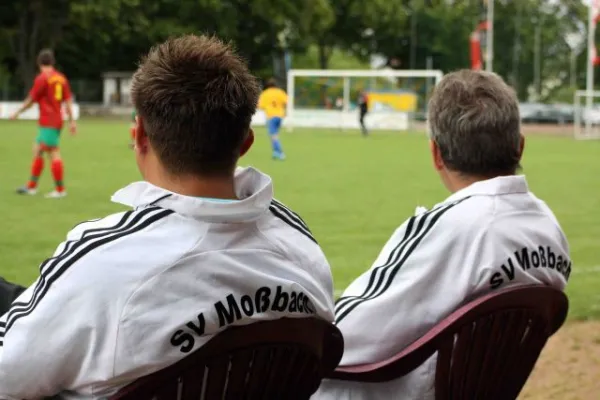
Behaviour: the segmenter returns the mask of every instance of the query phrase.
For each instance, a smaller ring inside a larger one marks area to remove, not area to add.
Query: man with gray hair
[[[530,192],[524,176],[518,174],[525,141],[520,132],[520,119],[517,99],[513,90],[495,74],[465,70],[446,75],[435,90],[429,104],[430,146],[434,167],[451,196],[428,211],[419,211],[400,226],[385,245],[371,268],[355,280],[336,303],[336,324],[344,335],[345,349],[341,367],[379,362],[397,354],[466,302],[489,292],[513,285],[533,284],[548,285],[563,290],[571,273],[571,264],[567,240],[557,220],[547,205]],[[405,377],[384,383],[368,383],[325,380],[313,399],[434,399],[435,356]]]

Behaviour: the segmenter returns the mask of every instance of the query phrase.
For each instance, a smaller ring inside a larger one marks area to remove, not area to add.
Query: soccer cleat
[[[274,152],[272,156],[273,160],[280,160],[282,161],[286,159],[286,157],[284,153],[276,152]]]
[[[66,196],[67,195],[66,191],[63,191],[59,192],[55,190],[45,195],[45,198],[61,198]]]
[[[37,191],[36,189],[29,188],[26,186],[22,186],[24,187],[19,187],[16,191],[17,194],[24,195],[34,195],[38,192]]]

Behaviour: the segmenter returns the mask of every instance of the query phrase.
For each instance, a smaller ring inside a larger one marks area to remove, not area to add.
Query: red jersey
[[[38,103],[39,109],[39,126],[52,128],[61,129],[63,124],[62,111],[62,102],[71,99],[71,92],[69,83],[65,76],[56,70],[48,72],[42,72],[35,78],[34,83],[29,95],[34,101]]]

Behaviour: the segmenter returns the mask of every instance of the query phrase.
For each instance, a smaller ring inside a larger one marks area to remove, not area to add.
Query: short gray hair
[[[513,174],[519,169],[521,136],[518,100],[514,91],[498,75],[486,72],[469,70],[461,70],[446,75],[436,87],[430,100],[428,109],[429,133],[431,140],[435,142],[440,150],[442,159],[448,168],[467,175],[491,177],[504,174]]]

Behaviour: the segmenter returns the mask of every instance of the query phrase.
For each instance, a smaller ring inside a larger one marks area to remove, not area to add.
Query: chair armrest
[[[421,365],[437,351],[436,341],[436,335],[439,329],[434,329],[399,353],[385,360],[375,363],[338,367],[326,378],[341,380],[365,382],[387,382],[401,377],[409,373]]]
[[[405,375],[412,371],[422,364],[437,351],[440,346],[445,343],[450,343],[452,347],[457,327],[487,314],[504,310],[526,309],[536,311],[548,321],[549,335],[557,331],[565,320],[568,308],[568,300],[563,292],[548,286],[540,285],[519,285],[504,289],[498,292],[494,291],[469,302],[460,307],[399,353],[385,360],[376,363],[339,367],[326,378],[364,382],[384,382],[396,379]],[[540,303],[546,307],[540,309]]]

